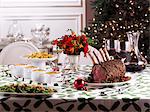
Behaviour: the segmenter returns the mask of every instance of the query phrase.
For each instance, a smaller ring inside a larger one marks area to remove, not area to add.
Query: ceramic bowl
[[[11,67],[11,74],[16,77],[18,78],[23,77],[24,69],[24,67],[27,65],[23,64],[16,64],[16,65]]]
[[[31,79],[31,75],[33,70],[38,68],[35,66],[27,65],[29,66],[24,67],[23,77],[27,79]]]
[[[44,81],[44,75],[42,75],[46,72],[44,70],[40,69],[34,69],[31,74],[31,80],[41,83],[45,82]]]
[[[44,83],[52,84],[53,86],[53,84],[58,82],[58,80],[59,82],[58,77],[60,77],[61,74],[59,73],[61,72],[55,71],[51,72],[46,72],[44,75]]]

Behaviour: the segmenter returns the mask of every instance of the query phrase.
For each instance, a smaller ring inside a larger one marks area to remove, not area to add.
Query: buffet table
[[[78,90],[73,87],[73,83],[76,78],[79,77],[90,74],[91,66],[80,66],[80,71],[73,73],[63,73],[59,78],[63,80],[56,84],[55,84],[54,88],[55,88],[59,91],[49,96],[41,96],[29,97],[25,96],[21,97],[13,97],[10,95],[5,96],[1,94],[0,97],[0,111],[3,112],[9,111],[13,112],[18,112],[22,111],[27,112],[79,112],[77,111],[84,112],[115,112],[119,112],[123,111],[128,112],[150,112],[150,79],[150,65],[148,65],[144,70],[138,73],[133,73],[130,75],[134,75],[135,79],[129,83],[118,86],[98,87],[88,87],[87,85],[87,90]],[[29,81],[21,78],[16,79],[12,79],[8,66],[0,66],[0,85],[5,83],[16,82],[16,81],[21,82],[26,82]]]

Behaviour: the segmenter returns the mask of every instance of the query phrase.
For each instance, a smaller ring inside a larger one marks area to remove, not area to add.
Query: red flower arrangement
[[[65,54],[72,55],[79,55],[81,51],[82,52],[83,50],[85,57],[86,55],[86,54],[88,51],[88,39],[85,34],[79,35],[77,37],[76,33],[71,30],[69,31],[71,31],[71,35],[65,35],[60,38],[57,39],[53,41],[53,44],[56,45],[61,49],[63,49]]]

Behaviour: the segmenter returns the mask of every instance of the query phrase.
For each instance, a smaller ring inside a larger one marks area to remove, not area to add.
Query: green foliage
[[[138,30],[139,31],[142,33],[144,32],[149,25],[149,11],[149,0],[95,0],[95,2],[92,2],[92,5],[95,10],[95,12],[93,20],[91,26],[85,28],[84,33],[93,40],[93,46],[100,47],[101,47],[102,43],[104,38],[109,39],[114,39],[127,40],[127,37],[126,32],[131,31],[133,32]]]

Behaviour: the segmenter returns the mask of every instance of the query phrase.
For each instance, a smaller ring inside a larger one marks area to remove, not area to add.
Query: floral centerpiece
[[[69,59],[71,69],[74,71],[77,71],[78,67],[79,58],[80,52],[84,52],[84,55],[85,57],[88,51],[88,37],[87,39],[86,35],[82,34],[83,35],[77,35],[75,32],[69,29],[69,31],[71,31],[71,34],[69,35],[65,35],[60,38],[57,39],[53,41],[53,44],[58,46],[59,48],[63,50],[64,54],[67,54]]]
[[[81,54],[79,53],[83,51],[85,56],[86,56],[86,54],[88,51],[88,37],[87,39],[86,35],[82,34],[83,35],[76,35],[76,33],[71,30],[69,31],[71,31],[71,35],[65,35],[60,38],[57,39],[53,41],[53,44],[56,45],[61,49],[63,49],[64,53],[68,55],[79,55]]]

